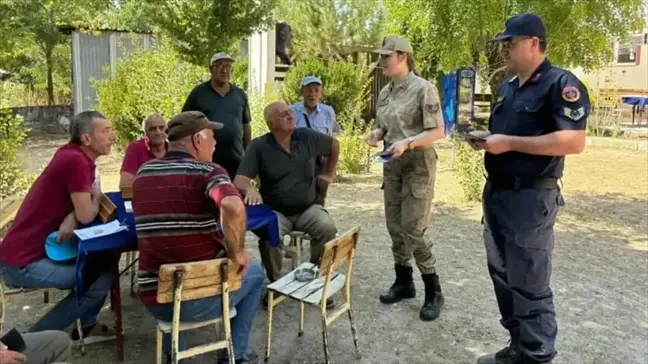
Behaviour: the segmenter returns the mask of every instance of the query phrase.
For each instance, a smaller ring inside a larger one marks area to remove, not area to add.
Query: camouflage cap
[[[402,36],[394,35],[389,35],[384,39],[383,44],[381,48],[374,51],[376,53],[384,55],[389,55],[395,52],[403,52],[412,54],[413,50],[408,40]]]
[[[168,124],[167,134],[169,141],[179,140],[181,139],[199,132],[204,129],[210,129],[217,130],[223,128],[224,124],[211,121],[201,112],[197,111],[186,111],[174,116]]]

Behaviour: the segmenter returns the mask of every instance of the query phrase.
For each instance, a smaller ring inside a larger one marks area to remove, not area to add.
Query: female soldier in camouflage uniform
[[[415,74],[411,46],[405,38],[392,35],[385,39],[383,47],[375,52],[381,54],[384,74],[391,77],[391,81],[381,90],[378,100],[375,130],[367,137],[367,143],[374,146],[383,139],[386,153],[393,153],[392,159],[384,165],[384,202],[387,228],[392,241],[392,250],[395,263],[396,280],[386,293],[380,296],[380,301],[385,304],[393,304],[403,299],[416,297],[410,261],[413,254],[425,285],[425,299],[420,312],[420,319],[427,321],[436,319],[439,315],[444,301],[435,267],[436,260],[431,250],[433,242],[424,236],[429,222],[431,202],[433,198],[437,156],[431,143],[445,136],[438,92],[435,86]]]

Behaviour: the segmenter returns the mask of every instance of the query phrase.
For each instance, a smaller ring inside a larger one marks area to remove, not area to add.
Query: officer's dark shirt
[[[323,133],[308,128],[297,128],[292,135],[291,152],[286,151],[276,140],[272,133],[268,133],[253,140],[248,147],[237,174],[251,178],[260,177],[260,192],[264,203],[272,209],[289,216],[300,214],[310,207],[315,202],[316,193],[315,156],[329,156],[333,142],[333,138]]]
[[[584,130],[590,110],[589,96],[586,88],[573,74],[568,71],[553,66],[546,59],[521,88],[517,76],[506,81],[500,86],[496,102],[493,106],[489,123],[489,129],[492,134],[502,134],[520,136],[539,136],[562,130]],[[565,156],[544,156],[515,152],[507,152],[497,155],[485,153],[485,165],[489,178],[502,179],[517,177],[544,178],[562,178]]]
[[[244,152],[243,139],[243,124],[249,124],[251,119],[247,95],[242,89],[230,84],[230,90],[226,95],[222,96],[215,91],[211,84],[210,80],[195,87],[189,95],[183,107],[182,111],[200,111],[206,115],[208,119],[225,124],[224,128],[215,132],[217,144],[214,154],[214,162],[224,165],[229,165],[233,161],[241,161]]]

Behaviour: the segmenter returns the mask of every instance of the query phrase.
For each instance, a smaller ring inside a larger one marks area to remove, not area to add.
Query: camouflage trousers
[[[392,241],[392,250],[395,264],[409,266],[412,255],[422,275],[435,273],[436,259],[432,252],[432,240],[424,235],[429,225],[431,203],[434,197],[434,190],[437,156],[433,147],[425,150],[416,150],[407,152],[400,157],[385,163],[383,168],[384,188],[384,204],[386,220],[386,225]]]

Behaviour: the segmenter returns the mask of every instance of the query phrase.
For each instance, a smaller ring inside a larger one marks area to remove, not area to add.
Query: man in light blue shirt
[[[336,115],[332,107],[328,105],[320,103],[323,96],[323,85],[321,80],[314,76],[306,76],[301,81],[300,85],[303,98],[302,102],[295,103],[291,108],[296,121],[296,127],[310,128],[319,131],[328,135],[333,136],[340,133],[340,127],[336,120]]]
[[[294,116],[297,128],[309,128],[321,132],[330,136],[334,136],[340,133],[340,127],[336,120],[336,115],[332,107],[321,103],[323,96],[323,83],[318,77],[312,76],[306,76],[301,80],[300,85],[303,101],[295,104],[291,106],[291,110]],[[315,172],[316,176],[322,174],[326,163],[326,158],[321,156],[316,159]],[[318,188],[318,195],[315,203],[324,206],[327,192],[327,186],[322,189]]]

